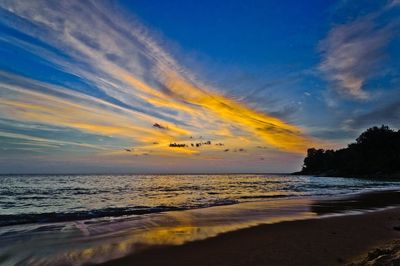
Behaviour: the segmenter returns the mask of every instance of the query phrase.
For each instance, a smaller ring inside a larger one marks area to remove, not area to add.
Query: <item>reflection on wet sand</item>
[[[219,234],[264,223],[269,223],[310,218],[314,216],[309,207],[311,202],[309,199],[295,199],[264,202],[255,202],[224,206],[219,206],[201,209],[160,213],[127,217],[116,219],[103,219],[64,223],[52,228],[50,233],[45,225],[37,226],[19,226],[0,228],[1,239],[0,244],[0,263],[20,263],[33,265],[52,264],[69,264],[80,265],[86,263],[98,263],[117,258],[136,251],[153,246],[168,245],[179,245],[189,241],[199,240],[215,236]],[[19,239],[23,235],[25,240]]]

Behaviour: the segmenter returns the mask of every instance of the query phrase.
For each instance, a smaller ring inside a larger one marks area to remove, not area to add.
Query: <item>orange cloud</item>
[[[312,142],[311,138],[305,136],[298,127],[289,124],[280,119],[251,109],[243,104],[234,101],[230,99],[215,93],[209,93],[182,79],[176,76],[167,76],[166,81],[167,86],[177,97],[189,102],[200,106],[224,119],[226,123],[233,123],[241,127],[242,129],[251,133],[265,141],[272,146],[279,149],[291,152],[302,153],[309,147]]]

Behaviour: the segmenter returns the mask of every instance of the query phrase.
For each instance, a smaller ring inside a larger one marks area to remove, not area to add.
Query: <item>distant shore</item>
[[[384,259],[388,262],[391,258],[396,257],[399,247],[399,242],[393,242],[400,238],[400,207],[393,208],[354,215],[337,216],[325,218],[286,222],[258,226],[227,233],[205,240],[192,242],[179,246],[169,246],[150,249],[119,259],[108,262],[102,265],[243,265],[347,265],[356,262],[352,265],[362,265]]]
[[[400,173],[395,173],[387,174],[381,173],[359,174],[352,174],[344,173],[334,170],[323,171],[307,172],[300,171],[291,173],[290,175],[310,175],[322,177],[340,177],[355,178],[370,179],[391,180],[400,180]]]

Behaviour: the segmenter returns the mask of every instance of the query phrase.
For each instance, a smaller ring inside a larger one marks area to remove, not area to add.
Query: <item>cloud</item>
[[[400,101],[395,101],[390,103],[389,103],[354,117],[346,121],[346,125],[351,128],[357,128],[373,126],[383,124],[388,124],[394,126],[400,126]]]
[[[347,24],[334,26],[330,31],[327,37],[319,44],[323,59],[319,68],[332,83],[333,88],[340,94],[346,97],[354,99],[366,99],[371,95],[363,88],[368,80],[377,74],[378,70],[377,68],[385,54],[384,49],[390,40],[391,34],[391,27],[376,27],[371,17],[365,17]]]
[[[28,135],[20,134],[16,133],[12,133],[0,131],[0,137],[8,138],[13,139],[18,139],[30,141],[34,141],[36,143],[29,143],[26,145],[32,145],[34,144],[42,146],[42,147],[46,145],[70,145],[88,148],[93,149],[104,149],[104,148],[97,146],[89,144],[75,142],[63,141],[45,138],[36,137]],[[18,143],[21,144],[21,142]]]
[[[193,134],[207,136],[216,141],[233,144],[240,140],[256,145],[260,142],[266,144],[271,148],[293,153],[302,153],[313,141],[300,128],[270,114],[255,110],[244,104],[219,93],[217,88],[210,87],[187,68],[181,66],[177,61],[149,30],[135,20],[124,19],[114,6],[95,1],[64,1],[60,2],[46,1],[2,1],[0,5],[9,16],[0,17],[0,22],[32,37],[37,37],[41,43],[29,41],[6,35],[1,40],[33,54],[60,70],[78,77],[93,88],[92,92],[79,92],[73,88],[42,82],[8,73],[3,73],[10,81],[0,83],[4,92],[0,97],[1,109],[8,117],[16,120],[72,128],[90,134],[111,136],[133,141],[140,150],[157,152],[168,146],[169,142],[184,140]],[[169,130],[158,130],[152,127],[155,122],[166,126]],[[107,97],[97,96],[96,89]],[[151,145],[155,140],[159,146]],[[194,153],[188,148],[185,152]]]
[[[397,7],[395,6],[400,6],[400,0],[391,0],[390,2],[389,0],[388,8]]]
[[[152,117],[110,103],[66,88],[48,84],[30,79],[18,76],[0,72],[0,76],[6,81],[0,82],[0,109],[6,117],[16,119],[27,122],[33,122],[44,124],[72,128],[93,134],[100,135],[120,137],[136,141],[138,143],[149,143],[156,139],[167,143],[183,134],[189,134],[184,130],[172,125],[167,132],[163,133],[151,129],[151,122]],[[9,79],[13,81],[7,81]]]

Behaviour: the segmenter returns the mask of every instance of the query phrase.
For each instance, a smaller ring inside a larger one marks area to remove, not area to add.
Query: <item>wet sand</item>
[[[192,266],[199,265],[346,265],[354,261],[362,261],[368,252],[400,238],[400,207],[360,214],[340,216],[317,219],[285,222],[267,225],[262,225],[223,234],[205,240],[192,242],[179,246],[163,246],[150,249],[119,259],[108,262],[103,265],[188,265]]]

